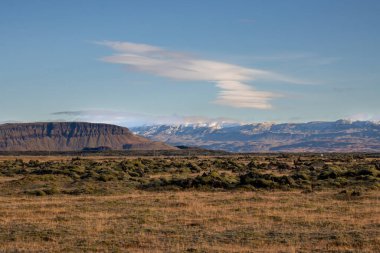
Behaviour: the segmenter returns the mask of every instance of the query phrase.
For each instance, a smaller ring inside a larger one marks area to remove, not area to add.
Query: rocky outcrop
[[[143,137],[135,135],[127,128],[106,124],[78,122],[52,122],[48,123],[16,123],[0,125],[0,151],[61,151],[100,150],[167,150],[178,149],[161,142],[151,141]]]

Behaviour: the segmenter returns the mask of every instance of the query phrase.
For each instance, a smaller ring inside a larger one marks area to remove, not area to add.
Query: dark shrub
[[[190,162],[186,164],[186,166],[189,170],[190,168],[190,171],[194,173],[199,172],[201,172],[201,168],[197,165],[193,163]]]
[[[306,173],[307,172],[299,171],[301,172],[297,172],[291,176],[293,179],[297,180],[301,179],[302,180],[310,180],[309,174],[308,176]]]
[[[291,168],[291,166],[285,163],[278,163],[277,168],[279,170],[290,170]]]
[[[375,169],[371,168],[363,168],[365,169],[360,169],[357,173],[357,175],[361,176],[364,175],[377,176],[378,172]]]
[[[258,166],[257,166],[256,162],[252,160],[253,161],[250,161],[247,165],[247,169],[250,170],[257,169]]]
[[[268,174],[262,174],[251,172],[248,173],[240,176],[240,184],[243,185],[251,185],[257,188],[272,188],[276,185],[273,181],[274,177],[272,175]]]
[[[44,191],[46,195],[51,195],[60,193],[59,192],[59,191],[56,187],[52,187],[50,188],[42,190]]]
[[[261,178],[257,178],[259,179],[255,179],[251,182],[251,186],[252,185],[257,188],[272,188],[274,187],[274,183],[273,181]]]
[[[218,171],[213,171],[206,173],[206,172],[201,175],[202,176],[197,176],[194,180],[193,184],[196,186],[209,186],[217,188],[231,188],[233,187],[235,183],[233,179],[228,177],[226,174],[222,175],[217,172]]]
[[[340,176],[344,175],[344,174],[340,169],[336,168],[325,167],[320,173],[317,178],[320,180],[331,179],[335,179]]]
[[[46,195],[45,191],[39,189],[37,190],[27,191],[24,193],[31,195],[40,196],[44,196]]]
[[[38,167],[40,164],[41,163],[37,160],[30,160],[27,164],[28,167]]]
[[[99,181],[108,182],[106,181],[111,181],[116,179],[113,175],[101,174],[98,178]]]
[[[293,178],[288,176],[281,176],[283,177],[278,177],[276,181],[278,183],[281,185],[294,186],[295,184],[295,182]]]

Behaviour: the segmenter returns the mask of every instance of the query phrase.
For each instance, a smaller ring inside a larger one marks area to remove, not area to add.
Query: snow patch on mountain
[[[334,122],[330,122],[284,123],[278,124],[270,122],[251,124],[241,124],[225,125],[217,123],[205,123],[195,124],[147,126],[132,128],[132,132],[157,141],[163,141],[173,145],[197,146],[210,149],[215,149],[236,152],[268,152],[272,151],[299,152],[303,151],[312,152],[380,152],[380,124],[369,121],[338,120]]]

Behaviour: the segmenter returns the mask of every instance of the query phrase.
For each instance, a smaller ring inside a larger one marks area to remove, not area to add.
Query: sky
[[[112,123],[127,126],[135,126],[147,124],[171,124],[209,122],[290,122],[331,121],[341,119],[364,120],[380,120],[380,1],[376,0],[276,0],[227,0],[189,1],[167,0],[90,1],[80,0],[51,1],[1,0],[0,5],[0,122],[69,121],[84,121]]]

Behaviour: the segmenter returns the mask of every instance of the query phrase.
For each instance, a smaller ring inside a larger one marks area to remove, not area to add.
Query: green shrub
[[[376,177],[380,174],[379,173],[375,168],[371,167],[362,167],[358,168],[354,168],[349,170],[344,173],[344,176],[349,177],[354,177],[367,176],[371,176]]]
[[[40,189],[36,190],[26,191],[25,193],[30,195],[39,196],[44,196],[46,195],[45,191],[44,191]]]
[[[141,177],[141,173],[139,173],[135,171],[128,171],[129,176],[134,177]]]
[[[318,176],[318,179],[321,180],[331,179],[335,179],[342,175],[341,171],[337,169],[330,168],[326,168],[322,170]]]
[[[296,184],[293,178],[288,176],[281,176],[283,177],[279,177],[278,180],[275,181],[278,182],[280,185],[295,186]]]
[[[55,187],[51,187],[51,188],[44,189],[43,191],[44,191],[46,195],[52,195],[60,193],[59,189]]]
[[[303,171],[301,172],[297,172],[292,175],[291,178],[297,180],[301,179],[302,180],[308,180],[306,181],[310,180],[310,176],[306,174],[307,173]]]
[[[272,188],[276,186],[277,185],[279,185],[272,180],[275,179],[272,175],[268,174],[261,174],[253,172],[250,172],[246,174],[240,176],[240,184],[243,185],[251,185],[257,188]]]
[[[197,165],[193,163],[190,162],[186,164],[186,167],[193,173],[201,172],[201,168]]]
[[[106,182],[111,181],[116,179],[113,175],[101,174],[98,178],[99,182],[100,181]]]
[[[185,174],[191,173],[192,172],[190,168],[186,167],[181,167],[183,168],[179,168],[175,171],[178,173]]]

